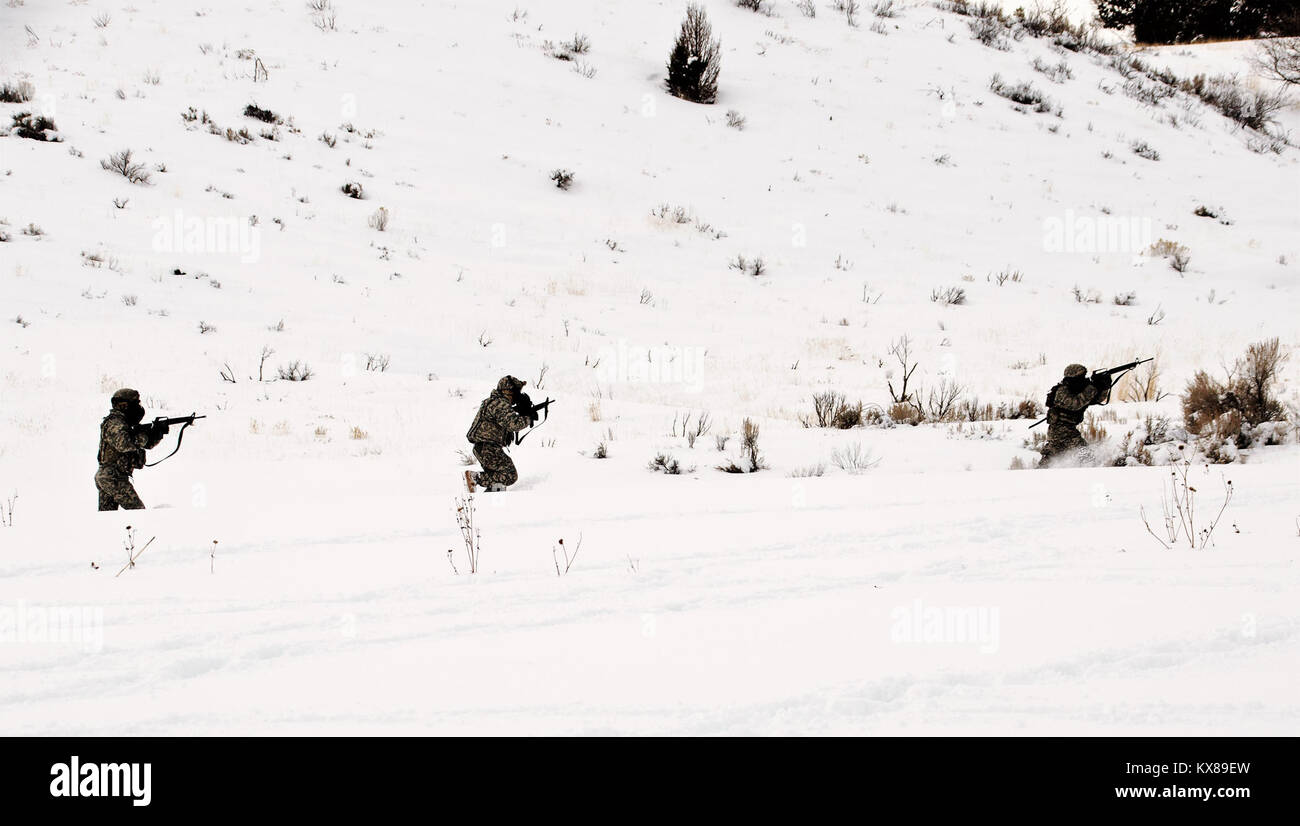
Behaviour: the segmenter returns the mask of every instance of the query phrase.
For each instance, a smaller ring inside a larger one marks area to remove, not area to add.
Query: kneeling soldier
[[[533,419],[516,411],[513,404],[526,382],[510,375],[500,379],[494,391],[483,401],[466,437],[473,445],[473,454],[483,466],[483,472],[465,471],[466,486],[472,494],[477,484],[489,491],[503,491],[518,480],[518,474],[513,462],[503,448],[512,442],[514,433],[526,429],[533,423]]]
[[[1046,467],[1053,458],[1072,451],[1080,464],[1090,464],[1095,461],[1077,427],[1083,422],[1086,408],[1104,399],[1110,390],[1112,381],[1109,375],[1101,374],[1089,380],[1086,367],[1079,364],[1072,364],[1065,368],[1063,380],[1050,390],[1047,399],[1047,418],[1048,428],[1047,441],[1041,451],[1043,457],[1040,467]]]

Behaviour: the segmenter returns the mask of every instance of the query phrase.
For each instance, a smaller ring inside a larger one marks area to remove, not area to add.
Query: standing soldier
[[[1095,461],[1077,427],[1083,422],[1085,409],[1105,398],[1111,389],[1112,379],[1108,374],[1101,373],[1089,380],[1086,367],[1079,364],[1071,364],[1065,368],[1063,380],[1049,391],[1047,399],[1047,417],[1048,428],[1047,441],[1041,452],[1043,457],[1040,467],[1046,467],[1053,458],[1069,451],[1075,452],[1080,464],[1091,463]]]
[[[508,375],[500,379],[494,391],[483,402],[466,436],[473,445],[473,454],[483,467],[483,472],[465,471],[465,482],[470,493],[474,492],[477,485],[483,486],[487,491],[503,491],[518,480],[518,474],[515,466],[503,448],[512,442],[513,434],[530,426],[536,418],[536,414],[524,415],[516,411],[514,402],[527,382]]]
[[[145,428],[138,428],[145,412],[138,392],[124,387],[111,396],[112,411],[102,420],[98,458],[99,468],[94,478],[99,492],[99,511],[141,509],[145,507],[132,485],[131,477],[134,470],[145,466],[145,451],[156,446],[170,428],[165,424],[151,425]]]

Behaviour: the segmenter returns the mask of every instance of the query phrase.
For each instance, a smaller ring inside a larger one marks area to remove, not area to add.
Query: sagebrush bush
[[[578,55],[582,55],[588,53],[591,47],[591,43],[589,37],[583,34],[576,33],[571,40],[561,44],[564,49],[573,54]]]
[[[1244,424],[1253,426],[1284,419],[1284,406],[1276,396],[1275,387],[1281,365],[1290,357],[1282,349],[1278,337],[1253,343],[1228,372],[1226,380],[1220,381],[1204,371],[1197,371],[1187,385],[1182,396],[1182,409],[1185,426],[1193,434],[1211,436],[1220,441],[1227,439],[1240,442]]]
[[[574,180],[575,175],[571,170],[556,168],[550,175],[550,180],[554,181],[557,188],[564,190],[568,190],[571,186]]]
[[[41,141],[61,141],[61,137],[57,133],[57,128],[53,120],[47,117],[26,112],[12,114],[12,130],[18,137]]]
[[[1274,388],[1281,365],[1290,357],[1281,348],[1277,337],[1249,345],[1245,356],[1237,362],[1235,382],[1237,394],[1241,403],[1241,412],[1247,422],[1253,425],[1283,419],[1283,405],[1274,395]]]
[[[314,373],[308,365],[296,360],[286,365],[279,367],[277,371],[280,379],[293,382],[306,381],[313,377]]]
[[[747,417],[742,424],[742,451],[748,462],[750,472],[755,472],[766,467],[759,452],[758,444],[759,428],[757,424]]]
[[[1068,64],[1063,60],[1054,65],[1047,64],[1038,58],[1034,58],[1031,65],[1037,71],[1045,75],[1054,83],[1064,83],[1065,80],[1073,79],[1073,73]]]
[[[1006,25],[998,19],[993,17],[977,17],[967,23],[973,38],[984,45],[1001,51],[1006,51],[1010,49],[1009,35],[1010,31]]]
[[[862,401],[850,404],[842,394],[829,390],[812,395],[813,411],[811,416],[801,416],[800,421],[805,428],[824,428],[847,429],[864,425],[864,406]]]
[[[835,465],[848,473],[855,475],[875,467],[879,462],[872,452],[860,443],[853,443],[832,451],[831,458]]]
[[[101,168],[120,174],[133,184],[148,184],[150,180],[150,174],[146,169],[144,164],[133,162],[133,154],[131,149],[125,149],[101,161]]]
[[[820,477],[824,475],[826,467],[822,461],[811,465],[797,467],[791,470],[788,475],[792,478],[799,478]]]
[[[1230,119],[1248,128],[1262,132],[1276,120],[1276,115],[1293,102],[1285,91],[1278,89],[1244,87],[1234,78],[1222,76],[1207,78],[1202,74],[1179,84],[1183,90],[1198,97],[1204,102]]]
[[[965,304],[966,300],[966,293],[963,287],[936,288],[932,289],[930,300],[946,306],[955,305],[959,306]]]
[[[740,454],[740,464],[734,459],[728,460],[726,464],[717,466],[718,470],[729,473],[739,474],[756,472],[767,468],[768,466],[761,456],[758,445],[759,433],[759,426],[749,418],[745,418],[742,424]]]
[[[1037,419],[1042,413],[1042,405],[1035,400],[1027,398],[1016,402],[1001,402],[996,405],[989,403],[981,403],[977,397],[972,399],[960,399],[955,402],[950,416],[953,420],[973,422],[998,420]]]
[[[887,412],[892,421],[899,424],[909,424],[914,426],[919,424],[923,418],[923,411],[917,406],[908,402],[899,402],[890,406]]]
[[[1160,153],[1143,140],[1136,140],[1131,143],[1130,147],[1135,154],[1149,160],[1156,161],[1160,161]]]
[[[660,453],[655,456],[648,464],[648,469],[654,472],[662,472],[669,475],[680,475],[684,472],[691,472],[689,468],[684,471],[679,462],[671,455]]]
[[[994,93],[1018,104],[1035,107],[1035,111],[1042,113],[1052,111],[1051,101],[1029,82],[1011,84],[1004,82],[999,73],[995,73],[990,80],[989,87]]]
[[[716,101],[721,59],[721,41],[713,38],[712,28],[704,8],[692,2],[687,8],[687,14],[669,57],[666,85],[671,94],[682,99],[703,104],[711,104]]]
[[[1190,265],[1190,250],[1184,245],[1165,239],[1159,239],[1150,246],[1149,251],[1152,255],[1166,258],[1173,269],[1180,273],[1185,272]]]
[[[1198,435],[1213,421],[1230,407],[1230,401],[1226,397],[1227,391],[1223,384],[1212,377],[1205,371],[1197,371],[1186,387],[1182,399],[1182,406],[1184,422],[1190,432]]]
[[[1027,10],[1022,6],[1016,9],[1014,15],[1016,24],[1029,35],[1036,37],[1043,37],[1062,34],[1071,31],[1071,25],[1064,5],[1059,3],[1049,8],[1036,4],[1032,9]]]
[[[30,101],[34,97],[35,91],[31,83],[24,81],[19,81],[15,83],[6,82],[0,86],[0,102],[9,103],[22,103]]]
[[[245,108],[243,112],[245,116],[254,118],[268,123],[279,124],[283,122],[281,118],[269,109],[264,109],[259,107],[254,103],[250,103]]]

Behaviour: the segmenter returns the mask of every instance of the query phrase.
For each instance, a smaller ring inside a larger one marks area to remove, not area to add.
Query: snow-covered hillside
[[[1211,517],[1229,477],[1237,493],[1206,550],[1162,549],[1143,526],[1138,507],[1160,519],[1163,466],[1013,472],[1033,460],[1024,419],[836,430],[803,427],[813,394],[830,390],[886,408],[902,376],[890,347],[907,336],[923,389],[948,385],[993,406],[1040,400],[1071,361],[1095,368],[1158,355],[1165,399],[1107,407],[1108,451],[1147,414],[1180,415],[1177,394],[1196,369],[1218,370],[1260,338],[1300,343],[1300,151],[1259,152],[1258,138],[1187,95],[1143,104],[1108,61],[1027,36],[998,51],[972,39],[968,18],[915,1],[852,28],[825,2],[812,19],[784,0],[766,17],[718,0],[705,3],[724,50],[718,104],[706,107],[667,96],[662,81],[683,2],[337,2],[324,14],[292,1],[233,8],[184,0],[138,0],[130,5],[25,3],[0,7],[0,83],[30,83],[32,101],[0,104],[0,124],[27,110],[53,119],[60,142],[0,136],[0,501],[16,493],[11,526],[0,527],[1,731],[20,733],[614,732],[737,733],[1300,733],[1293,685],[1300,639],[1296,441],[1250,451],[1241,465],[1195,469]],[[481,573],[468,575],[455,518],[466,429],[481,398],[508,372],[557,399],[548,423],[513,453],[522,479],[509,493],[475,497],[484,546]],[[149,511],[98,515],[92,479],[99,421],[118,386],[140,389],[151,415],[205,413],[175,458],[134,478]],[[1249,43],[1146,50],[1143,59],[1181,75],[1248,73]],[[97,628],[66,644],[41,643],[32,623],[63,608]],[[745,417],[758,423],[764,471],[726,475]],[[994,74],[1047,95],[1042,113],[990,91]],[[135,184],[100,163],[129,148],[150,179]],[[1186,246],[1191,262],[1181,274],[1148,248],[1161,239]],[[150,549],[120,577],[127,524]],[[577,562],[557,579],[551,551],[582,538]],[[1296,405],[1300,359],[1282,372],[1282,400]],[[683,475],[652,474],[646,464],[659,453],[679,460]],[[712,426],[690,445],[680,421],[687,414]],[[554,57],[578,34],[591,48],[569,61]],[[311,367],[310,381],[275,380],[295,362]],[[851,473],[853,450],[879,463]],[[550,180],[555,169],[574,173],[567,191]],[[932,300],[961,288],[964,304]]]

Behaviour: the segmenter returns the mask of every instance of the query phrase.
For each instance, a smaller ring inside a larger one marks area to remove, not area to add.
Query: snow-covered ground
[[[1040,399],[1070,361],[1097,367],[1158,354],[1167,399],[1108,408],[1109,449],[1148,412],[1179,417],[1177,394],[1195,369],[1217,370],[1262,337],[1299,343],[1300,154],[1251,152],[1251,136],[1197,102],[1175,98],[1154,109],[1123,93],[1124,79],[1103,63],[1026,37],[1000,52],[972,40],[965,19],[916,1],[852,30],[826,3],[811,20],[783,1],[768,18],[717,0],[706,4],[724,47],[719,102],[706,108],[666,96],[661,77],[683,3],[336,3],[336,31],[322,31],[298,1],[235,9],[180,0],[119,6],[29,4],[0,7],[0,82],[30,81],[35,100],[0,108],[52,116],[62,143],[0,137],[0,365],[0,503],[16,492],[11,526],[0,526],[0,727],[5,733],[1172,733],[1298,734],[1300,446],[1250,450],[1241,464],[1193,470],[1209,517],[1228,478],[1237,491],[1207,550],[1164,549],[1145,531],[1138,507],[1159,518],[1166,467],[1010,471],[1033,460],[1023,420],[838,431],[802,428],[813,393],[830,389],[883,406],[901,376],[888,348],[909,335],[925,388],[954,380],[985,403]],[[522,477],[510,493],[475,497],[483,544],[481,573],[469,575],[455,518],[465,431],[480,399],[508,372],[558,399],[549,422],[513,453]],[[147,512],[94,513],[97,424],[117,386],[139,388],[152,414],[206,413],[173,460],[135,475]],[[1248,72],[1249,43],[1144,50],[1181,75]],[[759,423],[766,471],[724,475],[746,416]],[[992,74],[1042,90],[1061,114],[1021,111],[988,89]],[[100,160],[129,147],[152,174],[146,187],[101,169]],[[1187,245],[1191,268],[1180,274],[1146,249],[1159,238]],[[592,41],[575,66],[543,51],[578,32]],[[831,456],[858,446],[880,462],[862,474],[839,469]],[[559,539],[582,549],[568,574],[557,578],[551,552]],[[126,524],[149,550],[120,577]],[[709,413],[711,430],[689,447],[677,420]],[[308,382],[269,381],[293,360],[312,366]],[[645,466],[664,452],[689,471],[668,477]],[[1299,359],[1284,369],[1282,399],[1295,406]],[[757,278],[728,267],[738,254],[767,264]],[[273,127],[241,114],[253,102],[285,120]],[[62,643],[48,641],[53,618],[79,623]],[[949,286],[967,291],[960,307],[930,300]],[[203,114],[222,131],[249,129],[248,144],[210,133]],[[575,173],[567,192],[548,180],[557,167]],[[1059,84],[1030,66],[1068,64]],[[367,223],[381,206],[390,218],[382,233]],[[1158,162],[1134,154],[1136,140],[1158,150]],[[690,223],[653,213],[682,206]]]

